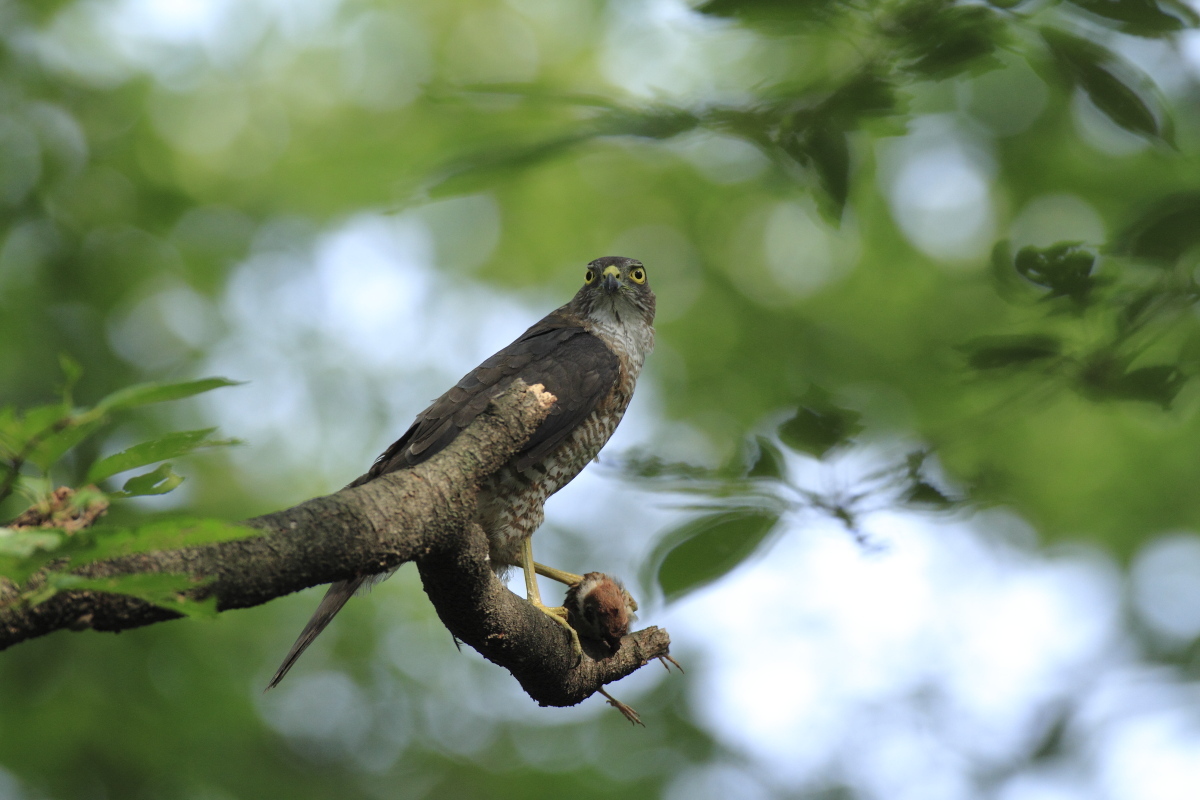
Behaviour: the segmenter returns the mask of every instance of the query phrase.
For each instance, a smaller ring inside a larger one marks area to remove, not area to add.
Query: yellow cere
[[[619,278],[620,276],[620,271],[618,267],[614,265],[610,265],[604,269],[603,274],[607,276],[611,274],[612,275]]]

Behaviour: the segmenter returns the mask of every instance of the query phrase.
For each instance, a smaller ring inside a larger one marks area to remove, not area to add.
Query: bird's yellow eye
[[[590,284],[594,282],[596,275],[594,270],[588,269],[585,274],[585,283]]]
[[[646,280],[646,274],[644,269],[638,266],[629,273],[631,279],[638,284],[644,284]]]

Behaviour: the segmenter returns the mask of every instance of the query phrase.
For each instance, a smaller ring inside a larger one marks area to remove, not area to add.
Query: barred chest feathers
[[[620,374],[618,384],[607,402],[603,402],[545,459],[519,471],[511,465],[501,468],[481,490],[478,519],[488,534],[493,567],[502,572],[519,562],[521,542],[538,528],[544,520],[543,506],[548,497],[570,482],[597,455],[616,429],[630,402],[646,357],[654,348],[654,329],[646,320],[612,307],[595,308],[583,322],[583,327],[603,341],[620,359]]]

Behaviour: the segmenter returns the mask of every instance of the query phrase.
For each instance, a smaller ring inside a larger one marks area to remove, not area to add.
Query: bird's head
[[[621,638],[628,633],[630,625],[635,619],[636,603],[620,581],[604,573],[592,572],[583,576],[583,580],[568,590],[566,602],[572,623],[578,632],[586,638],[602,642],[612,654],[619,649]]]
[[[616,256],[605,256],[587,264],[583,285],[573,300],[585,314],[610,311],[620,318],[634,312],[648,324],[652,323],[655,311],[655,296],[650,287],[646,268],[639,260]]]

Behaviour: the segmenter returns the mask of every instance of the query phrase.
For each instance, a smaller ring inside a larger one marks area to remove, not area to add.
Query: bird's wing
[[[411,428],[379,457],[369,472],[350,484],[355,487],[386,473],[418,464],[444,449],[487,407],[489,402],[519,378],[529,385],[540,384],[557,398],[550,413],[519,452],[518,468],[524,468],[540,460],[562,442],[611,392],[620,378],[620,360],[601,340],[578,325],[552,314],[526,331],[521,337],[483,362],[417,417]]]

